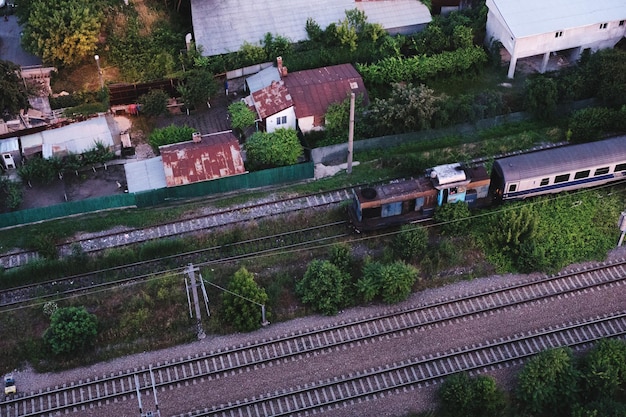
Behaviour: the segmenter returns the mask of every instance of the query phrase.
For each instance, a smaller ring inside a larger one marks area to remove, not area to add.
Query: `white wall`
[[[275,114],[266,118],[266,132],[271,133],[278,129],[283,128],[287,128],[296,129],[296,119],[295,112],[293,106],[290,107]],[[282,117],[287,116],[286,124],[277,124],[277,119]]]

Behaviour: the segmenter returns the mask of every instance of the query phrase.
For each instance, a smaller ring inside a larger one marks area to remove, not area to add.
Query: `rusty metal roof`
[[[268,86],[257,91],[252,94],[256,110],[260,118],[263,119],[277,113],[290,107],[294,104],[291,96],[283,80],[279,81],[272,81],[271,85]]]
[[[363,94],[364,104],[368,104],[369,98],[361,76],[350,63],[294,72],[283,76],[283,80],[292,98],[297,118],[312,116],[323,118],[329,105],[333,103],[338,103],[343,101],[353,92],[358,96]]]
[[[245,173],[245,169],[238,141],[231,131],[202,136],[198,142],[192,141],[163,146],[159,147],[163,163],[167,187],[182,185]]]

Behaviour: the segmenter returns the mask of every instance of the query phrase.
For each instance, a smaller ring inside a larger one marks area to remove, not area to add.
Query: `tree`
[[[29,6],[29,15],[24,28],[23,43],[28,50],[36,55],[41,56],[44,61],[52,64],[70,66],[78,64],[84,59],[94,54],[100,32],[103,15],[92,2],[81,0],[33,0]]]
[[[282,128],[271,133],[259,132],[255,132],[246,142],[244,146],[246,153],[246,164],[249,170],[257,170],[267,168],[284,166],[296,164],[299,158],[303,153],[303,149],[300,143],[295,130]]]
[[[589,352],[585,356],[581,364],[582,378],[582,387],[581,391],[586,399],[593,401],[608,399],[613,399],[620,389],[626,382],[626,344],[624,341],[611,339],[603,339]]]
[[[58,309],[52,314],[50,326],[44,334],[44,340],[56,355],[69,354],[82,351],[88,347],[93,341],[97,333],[97,319],[95,315],[90,313],[83,307],[68,307]]]
[[[6,178],[0,178],[0,213],[17,209],[20,205],[22,201],[23,196],[22,189],[20,185]]]
[[[493,377],[481,375],[471,378],[465,373],[459,373],[446,378],[438,392],[439,402],[439,410],[441,417],[454,417],[458,416],[469,417],[495,417],[502,416],[506,404],[504,393],[497,386]]]
[[[544,75],[539,75],[526,81],[526,106],[527,110],[540,120],[548,120],[553,117],[557,108],[558,100],[558,89],[556,81]]]
[[[398,261],[384,266],[381,270],[380,284],[382,300],[389,304],[397,303],[406,299],[411,293],[413,285],[418,277],[418,269],[401,261]]]
[[[442,98],[435,95],[435,91],[422,84],[418,86],[408,84],[394,83],[391,95],[388,99],[376,99],[372,106],[370,113],[373,119],[379,125],[379,129],[386,131],[388,133],[401,133],[409,131],[415,131],[429,128],[434,114],[438,111]]]
[[[22,81],[20,73],[20,66],[8,61],[0,60],[0,115],[6,112],[10,115],[14,115],[19,113],[21,109],[25,109],[28,105],[28,95],[27,90]]]
[[[248,271],[245,267],[241,267],[233,276],[228,286],[228,292],[224,293],[222,297],[225,319],[239,331],[248,332],[259,328],[262,323],[262,310],[260,305],[265,305],[269,299],[265,289],[261,288],[254,280],[254,275]]]
[[[154,129],[148,138],[148,141],[153,148],[157,151],[160,146],[192,140],[192,135],[196,130],[193,128],[186,126],[181,127],[175,125],[171,125],[167,127]]]
[[[209,70],[201,68],[198,68],[187,71],[184,75],[184,85],[179,86],[178,90],[181,94],[184,102],[189,106],[190,104],[197,105],[201,103],[208,103],[210,97],[214,95],[218,90],[218,85],[214,78],[213,74]]]
[[[231,125],[233,129],[237,129],[243,132],[250,126],[254,125],[256,119],[256,115],[253,111],[248,108],[244,102],[238,101],[229,105],[228,108],[229,116],[230,114]]]
[[[149,116],[158,116],[166,113],[169,96],[166,92],[160,89],[156,89],[148,91],[149,92],[140,96],[138,100],[141,105],[141,112]]]
[[[575,402],[577,387],[577,372],[574,366],[574,359],[571,351],[567,347],[541,352],[527,363],[518,375],[517,396],[521,403],[523,408],[532,415],[549,417],[570,416],[570,408]]]
[[[305,273],[302,279],[296,283],[296,291],[303,303],[309,304],[316,310],[326,315],[334,315],[347,304],[347,294],[349,286],[349,276],[335,265],[328,261],[314,260],[309,264]]]
[[[392,246],[395,255],[404,260],[409,261],[425,251],[428,245],[428,232],[424,227],[413,225],[404,225],[394,239]]]
[[[348,97],[341,102],[330,104],[325,113],[324,126],[324,132],[326,137],[325,144],[334,144],[347,142],[349,129],[350,115],[350,97]],[[365,110],[363,103],[363,95],[358,95],[355,99],[355,125],[354,138],[357,140],[365,136],[366,124],[362,122],[362,116]]]
[[[385,302],[390,304],[405,300],[410,295],[413,285],[418,277],[418,273],[417,269],[400,261],[389,264],[367,261],[363,267],[362,276],[356,283],[357,291],[364,301],[368,302],[380,295]]]

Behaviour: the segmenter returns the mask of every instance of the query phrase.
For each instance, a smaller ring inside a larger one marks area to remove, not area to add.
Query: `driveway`
[[[3,11],[0,20],[0,60],[10,61],[23,67],[42,65],[42,60],[39,58],[23,50],[21,46],[20,39],[22,30],[18,23],[16,15],[11,15],[7,16],[7,20],[4,19]]]

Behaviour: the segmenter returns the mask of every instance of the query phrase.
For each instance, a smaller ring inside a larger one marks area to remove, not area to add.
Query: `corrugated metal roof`
[[[255,92],[252,95],[257,113],[261,119],[265,119],[267,117],[293,106],[294,104],[291,96],[283,81],[273,81],[269,86]]]
[[[357,8],[364,10],[370,23],[379,23],[386,29],[393,29],[403,26],[412,26],[431,22],[431,16],[427,7],[417,0],[388,0],[366,1],[344,0],[292,0],[288,1],[280,0],[257,1],[235,0],[191,0],[192,20],[195,42],[202,47],[204,55],[209,56],[238,51],[244,42],[258,45],[267,33],[283,36],[295,42],[308,38],[305,27],[308,18],[312,18],[323,28],[344,19],[346,10]]]
[[[544,177],[585,168],[603,165],[626,160],[626,136],[619,137],[602,141],[569,146],[497,159],[496,163],[507,182],[536,177]]]
[[[311,116],[323,117],[329,105],[344,101],[352,91],[358,96],[362,94],[364,98],[364,104],[368,103],[368,95],[360,75],[350,63],[290,73],[282,79],[294,102],[296,117],[300,118]]]
[[[233,175],[246,173],[237,138],[230,132],[222,132],[215,134],[202,136],[199,142],[190,141],[159,147],[162,159],[166,182],[168,187],[181,185]]]
[[[160,156],[154,158],[128,163],[124,165],[126,175],[128,190],[130,193],[134,193],[158,189],[167,187],[163,167],[162,159]]]
[[[37,147],[41,146],[42,152],[44,158],[49,158],[56,154],[63,153],[69,153],[80,154],[94,148],[98,142],[107,147],[114,147],[113,139],[105,117],[94,118],[81,122],[73,123],[59,128],[46,130],[34,134],[22,136],[21,139],[23,148],[26,153],[28,148]]]
[[[626,20],[626,1],[620,0],[492,0],[496,8],[502,16],[514,36],[518,38],[557,31],[572,28],[587,26],[599,23]]]
[[[246,79],[249,90],[251,94],[268,86],[274,81],[280,81],[281,78],[277,68],[272,66],[264,69]]]

